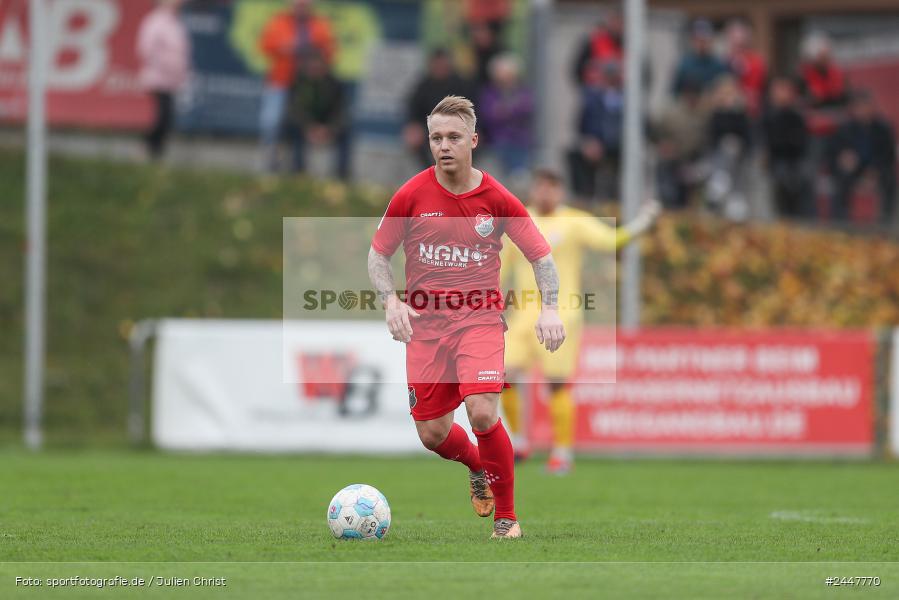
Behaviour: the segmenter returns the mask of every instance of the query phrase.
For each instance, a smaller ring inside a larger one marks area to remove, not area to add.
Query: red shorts
[[[414,339],[406,345],[406,364],[410,411],[415,421],[424,421],[439,418],[455,410],[468,395],[491,392],[498,393],[504,388],[504,323],[492,325],[475,325],[463,328],[437,339],[418,341]]]

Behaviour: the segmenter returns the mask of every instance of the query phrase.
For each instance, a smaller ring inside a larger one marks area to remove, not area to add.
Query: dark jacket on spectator
[[[850,120],[837,130],[831,141],[828,155],[829,163],[832,169],[836,168],[839,155],[845,150],[854,151],[858,157],[859,163],[856,171],[860,171],[870,168],[886,171],[895,169],[896,158],[895,147],[895,137],[891,125],[882,119],[877,118],[868,123]]]
[[[768,157],[773,161],[797,161],[802,159],[806,154],[809,136],[805,120],[801,112],[794,108],[780,108],[778,109],[771,109],[764,115],[762,125]]]
[[[291,123],[302,129],[312,125],[324,125],[335,131],[342,131],[347,125],[347,116],[343,86],[333,75],[329,74],[319,78],[313,78],[300,75],[292,86],[288,114]]]
[[[720,76],[730,72],[727,66],[716,57],[710,54],[702,55],[690,53],[683,58],[678,66],[673,84],[673,91],[675,95],[679,95],[687,85],[694,84],[705,90]]]
[[[718,108],[711,115],[709,123],[709,137],[713,147],[717,146],[726,136],[734,136],[738,138],[743,142],[744,148],[749,146],[751,142],[751,123],[748,115],[745,109]]]
[[[623,93],[618,89],[592,88],[588,87],[583,89],[582,96],[582,110],[578,130],[582,137],[591,137],[599,140],[608,154],[615,155],[619,154],[622,142],[623,130],[623,112],[624,108]]]

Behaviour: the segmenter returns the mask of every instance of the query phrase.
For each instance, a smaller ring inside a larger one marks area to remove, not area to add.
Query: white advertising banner
[[[152,402],[152,434],[155,445],[172,450],[227,450],[273,452],[315,451],[328,452],[399,452],[422,451],[409,410],[405,374],[405,346],[391,339],[384,323],[377,321],[330,321],[308,322],[206,320],[165,320],[159,324],[155,354]],[[462,407],[456,417],[467,426]]]

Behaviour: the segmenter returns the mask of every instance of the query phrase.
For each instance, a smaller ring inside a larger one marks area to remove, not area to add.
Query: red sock
[[[464,429],[456,423],[453,423],[452,427],[446,439],[433,451],[445,459],[459,462],[464,464],[472,471],[478,472],[483,469],[477,446],[472,443]]]
[[[474,431],[478,441],[478,447],[482,463],[486,469],[487,479],[495,498],[495,508],[494,519],[506,518],[517,520],[514,509],[514,456],[512,443],[500,418],[496,423],[486,431]]]

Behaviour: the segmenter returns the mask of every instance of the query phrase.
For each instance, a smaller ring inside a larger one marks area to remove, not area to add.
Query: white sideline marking
[[[868,519],[852,517],[832,516],[828,516],[821,513],[824,511],[792,511],[783,510],[779,511],[775,511],[770,514],[770,518],[785,521],[795,521],[815,523],[831,523],[854,524],[860,524],[869,523]]]

